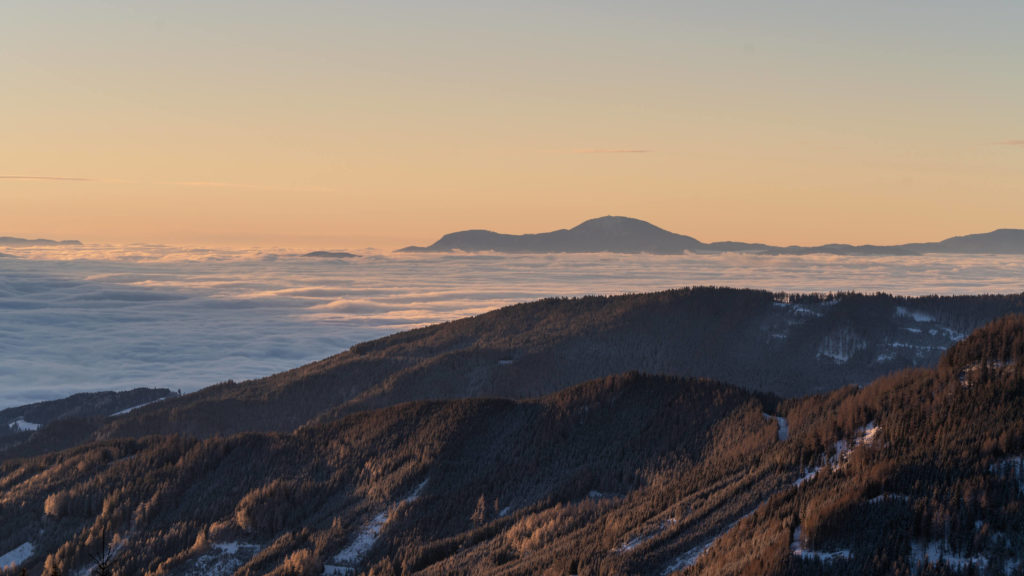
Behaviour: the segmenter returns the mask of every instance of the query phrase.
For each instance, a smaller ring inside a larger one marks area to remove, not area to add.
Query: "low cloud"
[[[1024,139],[1018,139],[1016,140],[1008,140],[997,143],[1003,146],[1024,148]]]
[[[849,290],[903,294],[1019,293],[1024,270],[1024,256],[931,255],[907,257],[862,257],[729,254],[659,256],[606,254],[515,255],[481,254],[402,254],[357,258],[345,266],[285,253],[267,262],[265,251],[193,249],[154,245],[88,245],[78,246],[9,248],[16,258],[0,259],[0,408],[87,391],[145,386],[192,390],[228,379],[240,380],[268,375],[332,355],[357,343],[418,326],[464,317],[515,303],[548,297],[654,291],[691,285],[717,285],[799,292]]]

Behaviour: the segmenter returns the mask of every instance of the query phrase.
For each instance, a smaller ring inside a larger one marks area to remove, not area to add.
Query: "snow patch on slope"
[[[131,407],[125,409],[111,414],[111,416],[118,416],[127,414],[135,410],[154,403],[162,401],[173,396],[166,396],[168,397],[161,398],[147,402]]]
[[[260,551],[261,547],[255,544],[236,542],[213,543],[211,552],[198,557],[193,566],[184,573],[189,576],[229,576],[242,566]]]
[[[1006,479],[1013,480],[1017,480],[1020,492],[1024,495],[1024,457],[1019,456],[1004,459],[997,462],[989,467],[990,472]]]
[[[935,318],[926,313],[910,310],[902,306],[898,306],[896,310],[896,316],[903,318],[908,317],[913,318],[914,321],[920,323],[935,322]]]
[[[351,543],[332,558],[336,565],[325,565],[323,575],[342,575],[354,573],[357,566],[377,542],[382,530],[390,516],[390,510],[384,510],[373,518],[359,533]],[[424,479],[401,503],[410,503],[416,500],[427,483]]]
[[[804,470],[804,475],[793,483],[798,487],[804,483],[811,480],[826,466],[830,466],[833,471],[837,470],[843,467],[854,450],[862,446],[871,446],[875,441],[880,429],[873,420],[863,427],[857,429],[852,444],[843,439],[836,442],[833,454],[828,456],[821,455],[822,465]]]
[[[25,543],[7,553],[0,557],[0,569],[11,567],[17,567],[26,561],[34,552],[34,545],[30,541]]]
[[[789,428],[787,419],[780,416],[775,416],[765,413],[763,413],[764,418],[773,419],[778,423],[778,440],[783,441],[787,440],[789,436]]]
[[[9,427],[16,432],[21,431],[34,431],[38,430],[41,426],[41,424],[29,422],[25,421],[23,418],[19,418],[11,423],[10,422]]]
[[[928,562],[932,564],[944,563],[951,568],[958,571],[964,571],[972,565],[976,566],[979,570],[986,570],[989,560],[986,556],[978,555],[967,557],[954,554],[944,542],[938,541],[932,541],[927,543],[912,543],[911,561],[912,565]]]
[[[843,364],[847,362],[859,352],[867,348],[867,343],[865,339],[858,335],[848,328],[843,328],[832,333],[825,337],[819,345],[817,352],[818,358],[827,358],[838,364]]]
[[[851,552],[847,549],[841,549],[834,551],[814,551],[804,547],[802,539],[802,528],[798,526],[794,531],[790,549],[792,555],[805,559],[810,559],[819,560],[825,562],[831,562],[838,559],[848,560],[851,556]]]
[[[661,576],[666,576],[681,569],[694,565],[700,557],[718,541],[741,521],[750,516],[764,504],[769,500],[766,499],[739,518],[731,523],[724,529],[713,537],[690,549],[685,552],[666,567]]]

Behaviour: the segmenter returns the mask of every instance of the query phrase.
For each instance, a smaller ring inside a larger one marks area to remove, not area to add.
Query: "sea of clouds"
[[[409,328],[476,314],[509,304],[545,297],[641,292],[696,285],[747,287],[793,292],[878,291],[910,295],[929,294],[1008,293],[1024,291],[1024,257],[944,255],[907,257],[797,256],[762,256],[746,254],[660,256],[605,254],[580,255],[406,254],[369,253],[353,259],[306,258],[286,251],[207,249],[150,245],[88,245],[77,247],[2,248],[0,260],[0,408],[61,397],[77,392],[151,386],[189,391],[227,379],[244,380],[281,371],[343,351],[353,344]]]

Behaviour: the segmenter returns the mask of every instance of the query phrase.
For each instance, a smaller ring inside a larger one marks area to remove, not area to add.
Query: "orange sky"
[[[426,7],[407,3],[155,2],[127,4],[67,0],[8,8],[0,25],[5,90],[0,92],[0,235],[83,239],[87,241],[200,243],[352,248],[429,244],[444,232],[478,227],[513,233],[548,231],[607,214],[633,216],[706,241],[730,240],[793,244],[926,241],[1024,224],[1024,77],[1016,73],[1024,50],[1024,7],[1018,3],[903,2],[898,5],[740,2],[734,4],[643,2],[494,3],[441,1]]]

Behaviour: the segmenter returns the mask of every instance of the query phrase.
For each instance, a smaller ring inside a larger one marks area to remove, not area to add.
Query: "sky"
[[[737,0],[733,2],[562,0],[397,2],[178,0],[41,0],[4,2],[0,16],[0,235],[80,239],[85,241],[349,248],[428,244],[444,233],[470,227],[525,234],[572,226],[586,219],[611,214],[636,217],[699,239],[798,244],[924,242],[1024,223],[1024,74],[1019,73],[1024,46],[1024,3],[1015,0],[851,2]]]

